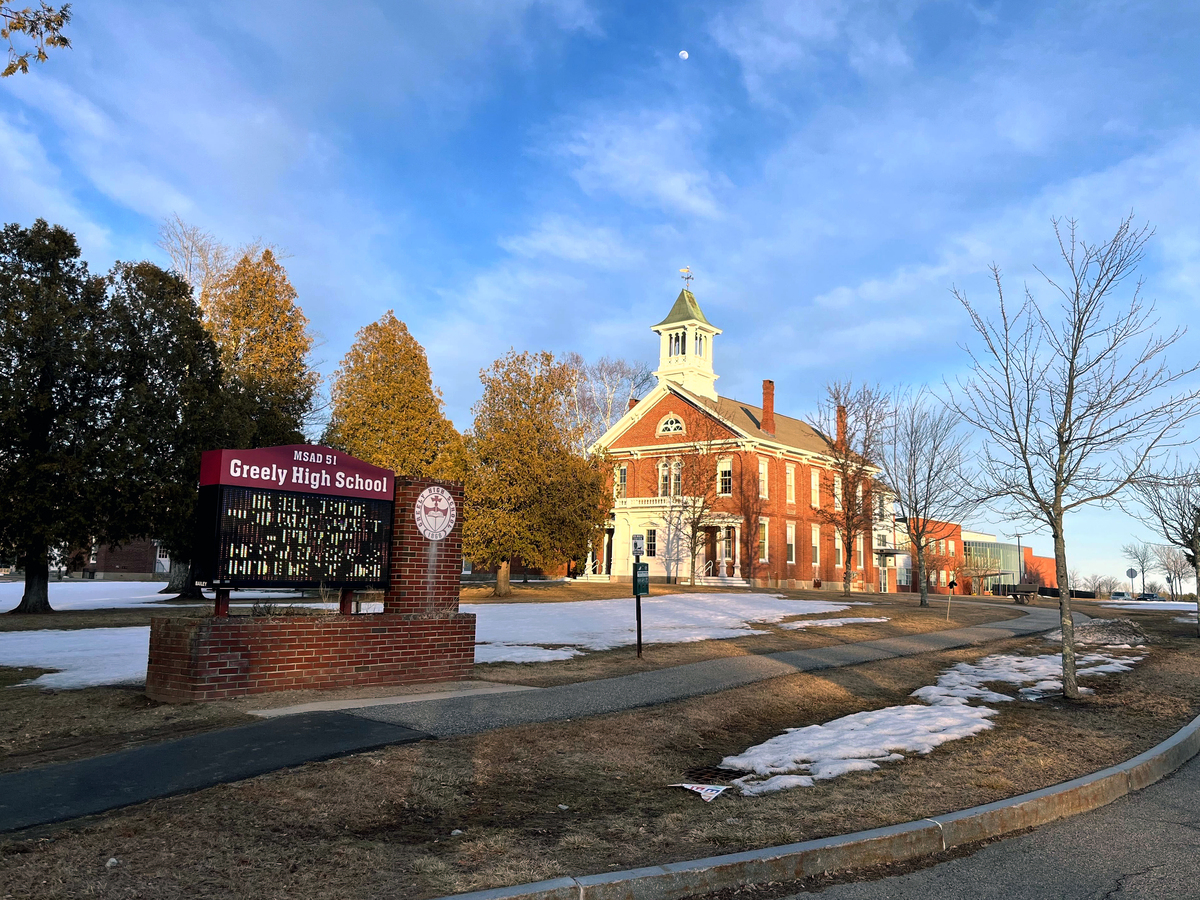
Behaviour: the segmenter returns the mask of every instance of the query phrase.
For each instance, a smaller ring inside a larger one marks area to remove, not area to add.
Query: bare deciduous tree
[[[1123,556],[1138,572],[1141,578],[1142,592],[1146,592],[1146,572],[1152,568],[1155,562],[1154,548],[1149,544],[1135,541],[1124,545],[1121,550]]]
[[[953,527],[946,523],[961,523],[977,505],[963,488],[971,480],[966,471],[966,447],[968,438],[958,428],[959,420],[954,411],[934,401],[925,390],[916,392],[900,391],[890,401],[893,414],[880,439],[880,448],[877,459],[883,487],[890,495],[897,513],[904,522],[913,557],[919,568],[920,606],[929,606],[926,572],[927,550],[929,542],[947,538]]]
[[[563,360],[578,369],[581,374],[571,396],[571,413],[580,427],[580,451],[585,452],[628,411],[630,400],[638,398],[654,385],[655,379],[647,365],[618,358],[604,357],[588,364],[579,353],[570,353]]]
[[[1166,577],[1172,600],[1182,591],[1183,582],[1191,577],[1191,567],[1185,554],[1177,547],[1169,545],[1154,545],[1155,569]]]
[[[1200,471],[1176,466],[1175,470],[1140,480],[1137,486],[1137,493],[1146,511],[1145,520],[1172,546],[1182,551],[1197,581],[1197,633],[1200,637]]]
[[[683,544],[689,564],[689,582],[694,585],[696,581],[697,556],[707,535],[711,517],[718,495],[718,464],[722,449],[728,442],[729,435],[708,417],[701,415],[694,418],[689,429],[691,439],[687,448],[679,454],[679,492],[672,499],[672,515],[682,532]]]
[[[177,213],[160,224],[158,245],[171,258],[172,268],[192,287],[195,298],[203,306],[217,281],[227,273],[237,259],[231,248],[217,239],[209,232],[183,221]]]
[[[834,503],[812,509],[812,516],[823,524],[831,525],[841,540],[843,551],[843,592],[850,596],[854,569],[851,564],[858,539],[870,535],[874,520],[872,497],[875,489],[874,479],[890,414],[890,400],[878,386],[864,385],[856,386],[848,381],[828,383],[825,398],[810,424],[827,438],[830,447],[824,454],[827,460],[824,478]]]
[[[961,416],[984,435],[980,456],[982,498],[996,502],[1021,521],[1048,528],[1053,540],[1059,589],[1064,695],[1078,698],[1064,523],[1066,514],[1087,504],[1111,504],[1140,478],[1178,432],[1180,424],[1200,413],[1200,391],[1190,390],[1168,397],[1165,390],[1198,367],[1172,372],[1162,356],[1183,334],[1155,335],[1154,307],[1140,299],[1140,280],[1124,300],[1115,296],[1143,258],[1149,228],[1136,229],[1128,216],[1108,241],[1093,245],[1078,239],[1076,221],[1053,222],[1066,277],[1058,282],[1039,269],[1058,304],[1037,301],[1028,286],[1015,310],[1006,301],[999,267],[991,267],[999,301],[998,320],[983,314],[957,287],[953,291],[969,315],[982,346],[967,349],[973,365],[970,376],[958,380],[954,403]]]

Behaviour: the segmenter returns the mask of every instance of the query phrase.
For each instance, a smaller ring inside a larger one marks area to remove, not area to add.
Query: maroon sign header
[[[315,445],[290,445],[277,447],[243,450],[221,450],[207,451],[202,454],[200,486],[217,484],[374,499],[392,500],[394,495],[394,475],[391,471],[374,466],[339,451]]]

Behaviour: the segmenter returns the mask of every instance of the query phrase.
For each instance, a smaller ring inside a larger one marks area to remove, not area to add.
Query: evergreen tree
[[[178,510],[179,498],[197,478],[189,467],[197,457],[207,410],[217,382],[216,349],[204,333],[186,284],[149,263],[117,264],[107,279],[90,275],[72,234],[39,219],[29,230],[11,224],[0,231],[0,546],[14,550],[26,573],[25,592],[17,612],[49,612],[48,573],[50,553],[88,546],[94,541],[113,544],[153,534]]]
[[[461,438],[444,414],[440,390],[433,386],[425,351],[390,309],[379,321],[362,328],[333,378],[331,416],[323,441],[363,460],[405,476],[451,478],[458,476]]]
[[[570,398],[580,375],[577,368],[556,362],[551,353],[510,353],[481,373],[485,393],[475,407],[474,429],[467,437],[466,508],[464,526],[464,555],[498,569],[496,596],[508,596],[510,564],[514,555],[543,569],[586,554],[589,543],[606,521],[611,504],[601,457],[583,458],[574,448],[580,445],[577,422],[570,414]]]

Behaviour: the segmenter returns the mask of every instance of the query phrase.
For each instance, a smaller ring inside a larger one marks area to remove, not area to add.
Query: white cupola
[[[713,400],[717,399],[714,381],[718,378],[713,369],[713,338],[723,332],[708,322],[691,291],[685,288],[680,293],[666,318],[651,329],[660,336],[660,359],[658,368],[654,373],[660,381],[668,380],[696,394]]]

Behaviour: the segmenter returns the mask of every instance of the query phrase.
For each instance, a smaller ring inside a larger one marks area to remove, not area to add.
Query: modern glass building
[[[993,536],[964,531],[963,539],[965,562],[963,574],[973,578],[979,578],[984,583],[984,589],[989,591],[999,584],[1012,584],[1019,580],[1021,570],[1018,544],[997,542]]]

